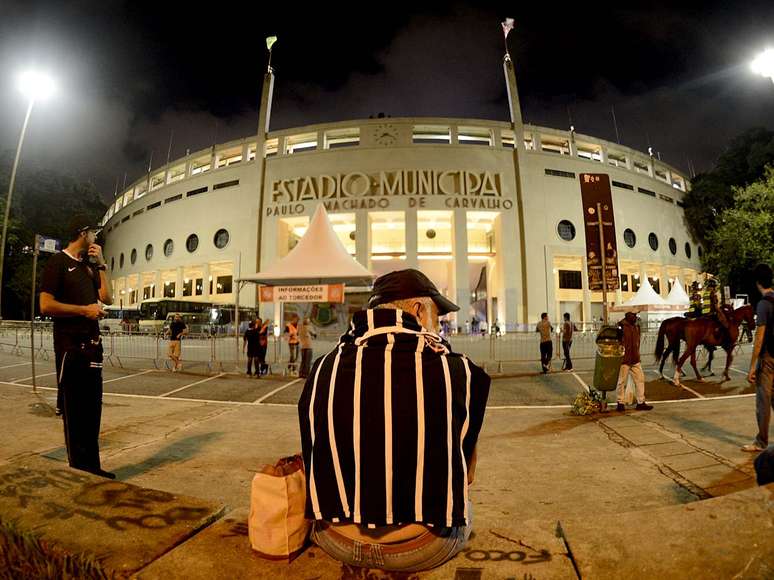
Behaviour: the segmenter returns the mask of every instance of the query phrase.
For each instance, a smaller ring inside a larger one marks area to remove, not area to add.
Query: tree
[[[713,169],[706,173],[697,175],[692,182],[691,190],[684,198],[686,219],[690,233],[712,254],[712,235],[719,225],[719,216],[734,205],[734,187],[744,187],[758,180],[763,176],[766,165],[774,162],[774,132],[761,128],[753,128],[734,138],[718,159]]]
[[[719,216],[717,227],[710,236],[711,248],[706,255],[705,261],[708,270],[719,273],[723,281],[737,291],[743,291],[751,295],[753,287],[749,278],[750,272],[758,262],[774,264],[774,167],[768,165],[762,178],[744,187],[734,188],[733,205]]]
[[[92,184],[83,182],[65,172],[41,168],[32,160],[26,160],[20,166],[17,176],[9,226],[4,269],[2,314],[4,319],[25,319],[29,317],[32,249],[35,234],[42,234],[61,239],[66,243],[68,223],[75,214],[83,214],[97,223],[105,213],[106,207]],[[4,210],[13,157],[13,151],[0,152],[0,212]],[[41,255],[39,260],[38,281],[47,256]]]

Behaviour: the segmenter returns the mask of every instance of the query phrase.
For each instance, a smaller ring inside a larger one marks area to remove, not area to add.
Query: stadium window
[[[654,169],[654,174],[657,179],[666,183],[670,182],[666,170],[657,167],[655,168]]]
[[[621,274],[620,277],[621,285],[621,289],[624,293],[629,291],[629,278],[627,274]]]
[[[689,242],[686,242],[684,247],[686,258],[691,259],[692,254],[692,250],[691,246]]]
[[[515,138],[513,130],[501,130],[501,141],[503,148],[508,148],[512,149],[515,148]]]
[[[185,179],[185,164],[180,164],[169,169],[168,174],[167,183],[174,183],[181,180]]]
[[[565,171],[546,168],[545,171],[545,175],[553,176],[562,177],[573,179],[576,177],[575,173]]]
[[[189,197],[197,195],[206,192],[208,189],[207,185],[187,192],[186,196]]]
[[[492,132],[490,129],[483,127],[459,126],[458,129],[458,143],[462,145],[472,145],[493,146],[493,141]]]
[[[560,238],[565,241],[570,241],[574,239],[576,234],[576,229],[573,223],[567,220],[561,220],[558,224],[557,228],[557,232]]]
[[[602,153],[601,146],[593,144],[578,142],[576,145],[578,157],[592,161],[598,162],[602,162]]]
[[[659,246],[659,243],[657,235],[655,233],[651,232],[648,237],[649,246],[650,246],[653,251],[657,251]]]
[[[247,161],[249,162],[255,159],[256,155],[257,145],[257,143],[249,143],[248,146]]]
[[[559,279],[559,289],[582,289],[582,271],[560,270],[558,271]]]
[[[670,238],[668,242],[669,249],[671,254],[676,256],[677,250],[677,244],[675,239],[674,238]]]
[[[615,180],[611,182],[613,186],[633,191],[634,190],[634,186],[623,182],[615,181]]]
[[[164,203],[166,204],[174,202],[182,199],[183,195],[179,194],[165,199]]]
[[[636,244],[636,234],[632,229],[626,228],[623,235],[625,244],[630,248],[634,248]]]
[[[447,144],[451,143],[451,134],[449,126],[437,125],[414,125],[412,132],[412,142],[416,144],[436,144],[443,143]]]
[[[525,150],[535,150],[535,145],[533,135],[534,134],[525,132],[523,138]]]
[[[644,194],[655,198],[657,194],[653,191],[641,187],[637,187],[639,192]]]
[[[226,276],[218,276],[216,280],[216,294],[230,294],[232,291],[232,275]]]
[[[678,175],[679,174],[672,173],[672,187],[681,191],[686,191],[685,181],[682,176]]]
[[[239,180],[237,179],[238,180],[233,180],[225,182],[220,183],[213,185],[213,190],[221,189],[236,186],[240,185],[239,184]]]
[[[624,154],[612,151],[609,151],[607,155],[608,163],[611,166],[627,168],[628,166],[628,162],[627,158]]]
[[[208,155],[200,157],[192,161],[191,168],[191,176],[196,175],[204,173],[211,169],[211,155]]]
[[[278,138],[273,138],[275,139],[270,139],[266,140],[264,147],[264,157],[268,158],[276,156],[278,153]]]
[[[291,154],[309,151],[317,149],[317,133],[307,133],[298,135],[288,136],[285,141],[285,154]]]
[[[638,173],[644,173],[649,175],[650,173],[649,169],[647,164],[636,160],[634,161],[633,162],[633,169]]]
[[[242,152],[242,145],[238,145],[218,152],[216,154],[216,168],[221,168],[240,163],[243,159]]]
[[[150,191],[160,188],[164,185],[165,172],[161,171],[151,177],[150,184]]]
[[[354,128],[347,128],[330,130],[324,133],[324,149],[334,149],[358,146],[360,142],[360,129],[356,127]]]
[[[569,143],[568,139],[551,135],[541,135],[541,151],[550,153],[562,155],[569,155],[570,153]]]

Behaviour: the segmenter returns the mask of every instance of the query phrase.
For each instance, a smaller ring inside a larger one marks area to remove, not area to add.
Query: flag
[[[267,48],[271,53],[272,47],[276,42],[277,40],[277,36],[270,36],[266,38],[266,44]]]
[[[507,39],[509,33],[514,27],[514,19],[512,18],[506,18],[501,24],[502,26],[505,39]]]

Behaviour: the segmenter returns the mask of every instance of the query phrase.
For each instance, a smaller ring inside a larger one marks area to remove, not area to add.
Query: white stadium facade
[[[271,70],[265,75],[258,134],[187,155],[149,173],[120,194],[104,216],[105,251],[118,301],[124,307],[138,306],[143,300],[168,298],[217,304],[235,304],[238,277],[252,274],[287,254],[304,232],[318,204],[324,204],[341,242],[358,261],[377,275],[408,267],[419,268],[432,279],[441,291],[462,306],[456,322],[460,326],[475,316],[508,330],[524,329],[546,311],[556,320],[566,311],[579,321],[598,320],[602,313],[602,294],[588,290],[579,174],[607,173],[612,186],[621,288],[608,296],[616,304],[632,296],[645,276],[663,297],[677,278],[686,285],[699,277],[701,249],[691,238],[685,225],[682,199],[691,185],[684,174],[648,154],[576,132],[523,124],[512,62],[507,57],[503,65],[509,96],[512,122],[449,118],[376,118],[268,131],[274,78]],[[259,308],[265,316],[274,316],[273,305],[258,305],[256,289],[249,285],[241,291],[238,304]],[[360,309],[367,292],[365,288],[347,288],[347,309]]]

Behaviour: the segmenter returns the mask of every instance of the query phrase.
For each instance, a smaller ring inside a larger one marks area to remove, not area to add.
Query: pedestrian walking
[[[299,321],[299,317],[296,314],[286,326],[284,332],[287,336],[289,351],[288,371],[292,371],[296,370],[297,361],[299,352],[299,339],[298,335]]]
[[[246,376],[253,376],[253,366],[255,369],[254,377],[258,378],[260,372],[259,351],[259,339],[260,341],[259,330],[255,327],[261,325],[263,321],[259,318],[248,323],[248,329],[245,331],[243,339],[243,353],[246,353],[247,359],[247,363]]]
[[[53,334],[57,380],[57,407],[63,418],[65,442],[69,466],[111,479],[116,476],[102,469],[99,452],[99,435],[101,424],[103,385],[102,371],[103,353],[98,320],[106,315],[100,303],[110,306],[113,302],[110,282],[102,249],[96,242],[96,236],[101,228],[83,217],[75,217],[69,225],[70,235],[66,249],[48,259],[41,279],[40,310],[42,314],[53,317]]]
[[[258,351],[257,356],[259,368],[259,376],[268,374],[268,366],[266,362],[266,358],[268,346],[268,336],[272,325],[270,319],[265,319],[260,327],[256,326],[259,338],[258,345]]]
[[[573,337],[573,333],[578,330],[575,324],[571,320],[569,313],[564,313],[564,321],[562,325],[561,340],[564,357],[563,370],[568,371],[573,371],[573,364],[571,358],[571,349]]]
[[[774,386],[774,292],[771,267],[765,264],[759,264],[753,271],[757,289],[762,294],[756,308],[756,330],[751,359],[748,381],[756,386],[756,416],[758,428],[758,433],[753,443],[742,446],[742,450],[750,452],[758,452],[763,451],[768,447],[769,439],[769,429],[772,407],[774,400],[772,393]]]
[[[309,374],[311,368],[313,353],[313,346],[312,339],[316,338],[317,336],[308,317],[305,317],[299,329],[299,338],[301,353],[301,363],[299,371],[299,377],[306,378]]]
[[[640,350],[640,341],[641,335],[636,313],[630,311],[626,313],[624,318],[619,325],[622,330],[623,336],[624,357],[619,372],[616,394],[617,398],[617,411],[621,412],[625,411],[624,396],[625,388],[630,374],[634,382],[636,398],[636,410],[652,410],[652,406],[647,404],[645,400],[645,384],[644,373],[641,365]]]
[[[182,371],[182,353],[181,348],[182,336],[187,335],[188,331],[187,325],[184,323],[180,314],[175,314],[174,318],[165,333],[165,337],[169,337],[168,355],[172,364],[171,372],[178,372]]]
[[[540,351],[542,371],[545,374],[551,370],[551,359],[553,355],[553,344],[552,339],[553,327],[550,323],[548,313],[544,312],[541,315],[541,319],[536,326],[536,330],[540,335]]]

